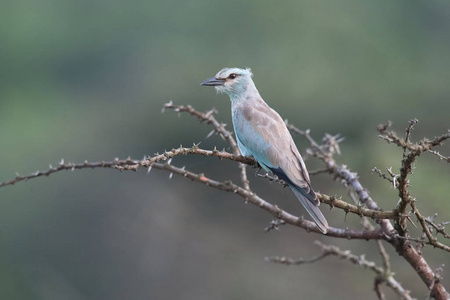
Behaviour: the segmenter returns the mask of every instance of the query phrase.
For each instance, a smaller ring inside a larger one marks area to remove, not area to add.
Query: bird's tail
[[[318,203],[317,199],[310,199],[312,193],[315,196],[314,192],[307,194],[301,188],[294,185],[290,185],[291,190],[292,190],[298,199],[313,219],[320,231],[324,234],[326,234],[329,227],[328,223],[324,216],[318,207]]]

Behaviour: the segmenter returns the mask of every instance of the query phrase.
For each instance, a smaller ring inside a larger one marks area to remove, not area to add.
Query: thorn
[[[209,138],[214,134],[215,130],[214,128],[211,132],[209,132],[205,139],[208,139]]]
[[[164,113],[166,108],[171,107],[173,105],[173,101],[171,99],[169,102],[164,104],[162,109],[161,112],[162,113]]]
[[[172,158],[169,158],[166,164],[170,165],[171,164]]]
[[[21,177],[19,176],[21,175],[17,172],[15,173],[17,178]]]
[[[49,168],[52,169],[53,169],[53,167],[50,163],[49,165]]]
[[[62,165],[64,165],[64,159],[62,158],[59,164]]]
[[[214,112],[215,114],[215,109],[214,108],[210,110],[205,113],[205,115],[208,119]]]
[[[172,179],[173,175],[173,173],[172,171],[169,175],[169,179]]]
[[[150,173],[152,169],[152,165],[150,165],[147,170],[147,174],[149,174]]]

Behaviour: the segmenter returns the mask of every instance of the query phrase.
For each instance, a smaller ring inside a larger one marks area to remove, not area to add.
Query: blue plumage
[[[201,85],[214,86],[218,92],[227,93],[231,99],[232,118],[238,145],[242,155],[247,156],[253,156],[266,171],[270,171],[286,182],[313,219],[321,232],[326,233],[328,229],[328,223],[318,207],[320,203],[310,183],[310,179],[305,165],[285,124],[279,114],[269,107],[264,101],[255,87],[250,69],[226,68],[218,72],[215,77],[205,80]]]

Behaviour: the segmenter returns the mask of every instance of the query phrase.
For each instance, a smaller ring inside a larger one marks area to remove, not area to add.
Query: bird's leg
[[[256,169],[257,167],[257,169],[254,176],[257,177],[259,176],[259,173],[262,168],[259,164],[258,162]],[[266,173],[267,175],[267,172]]]

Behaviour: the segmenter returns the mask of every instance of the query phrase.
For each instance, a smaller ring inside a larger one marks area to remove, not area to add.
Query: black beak
[[[224,85],[225,81],[225,79],[218,79],[214,77],[207,79],[200,84],[202,86],[220,86]]]

